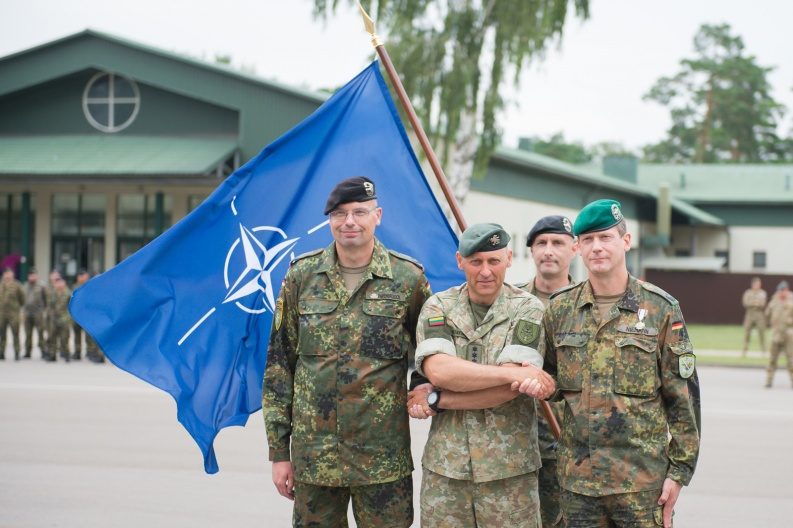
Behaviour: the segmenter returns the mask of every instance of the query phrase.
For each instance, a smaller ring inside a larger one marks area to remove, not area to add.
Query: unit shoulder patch
[[[535,346],[540,334],[540,325],[534,322],[526,320],[519,320],[516,326],[514,336],[516,341],[523,345],[530,346]]]
[[[696,361],[694,353],[686,353],[678,357],[678,361],[679,371],[681,378],[687,379],[691,377],[695,371]]]

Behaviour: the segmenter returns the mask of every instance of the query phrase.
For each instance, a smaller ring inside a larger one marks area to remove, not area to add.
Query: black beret
[[[493,251],[506,247],[510,241],[510,237],[503,229],[500,225],[492,223],[480,223],[468,227],[462,234],[459,241],[458,249],[462,257],[467,257],[475,253]]]
[[[541,234],[549,233],[564,234],[573,237],[572,230],[572,223],[568,218],[560,215],[550,215],[542,218],[535,223],[528,235],[526,246],[531,247],[535,238]]]
[[[353,177],[344,180],[338,183],[331,192],[325,205],[324,214],[327,215],[341,204],[353,202],[363,202],[377,199],[374,182],[368,178],[364,177]]]

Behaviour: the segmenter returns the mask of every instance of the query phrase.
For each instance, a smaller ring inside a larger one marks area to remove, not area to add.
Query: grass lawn
[[[743,327],[739,325],[710,325],[688,324],[687,329],[692,342],[695,348],[714,350],[741,350],[743,345]],[[749,350],[760,351],[759,339],[756,329],[752,332]],[[770,341],[770,332],[766,330],[765,340],[767,346]]]

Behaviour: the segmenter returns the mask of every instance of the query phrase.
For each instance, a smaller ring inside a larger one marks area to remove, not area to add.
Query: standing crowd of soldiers
[[[575,222],[560,216],[540,218],[527,239],[538,275],[518,288],[504,281],[513,259],[509,233],[495,223],[470,225],[461,235],[455,258],[466,281],[433,296],[421,263],[387,248],[374,235],[383,215],[372,179],[356,177],[340,181],[330,194],[325,207],[334,241],[328,246],[295,258],[287,274],[275,308],[264,378],[263,407],[274,484],[279,494],[293,501],[293,526],[346,527],[349,503],[358,527],[409,527],[414,521],[411,447],[408,417],[432,420],[422,460],[423,471],[419,502],[421,526],[429,528],[587,526],[672,527],[672,514],[682,488],[690,483],[699,453],[701,418],[696,360],[678,302],[660,288],[632,277],[625,266],[632,239],[617,201],[598,200],[581,209]],[[574,284],[568,270],[573,257],[580,253],[588,274],[586,280]],[[549,435],[549,425],[561,418],[561,437]],[[407,383],[409,367],[415,361],[415,369]],[[548,418],[538,420],[539,408]]]
[[[746,356],[753,328],[757,330],[761,352],[765,352],[765,332],[767,328],[771,330],[771,339],[765,387],[771,389],[780,356],[785,354],[792,387],[793,385],[793,296],[790,291],[789,284],[784,280],[777,284],[776,290],[769,300],[766,292],[762,287],[762,280],[758,277],[754,277],[751,281],[751,287],[745,291],[742,297],[742,304],[745,309],[744,325],[744,341],[742,355]]]
[[[68,309],[72,291],[58,270],[51,271],[48,285],[41,284],[37,269],[34,267],[29,270],[27,280],[23,285],[15,278],[13,269],[9,268],[4,269],[0,283],[0,360],[4,360],[7,343],[7,333],[11,332],[15,360],[31,359],[33,350],[34,336],[44,361],[53,362],[60,358],[66,362],[82,359],[84,350],[86,359],[96,363],[101,363],[105,361],[104,355],[93,339],[72,321]],[[82,269],[78,274],[74,287],[78,288],[90,278],[90,274]],[[20,319],[24,330],[24,355],[22,355],[20,336]],[[70,331],[74,335],[73,353],[70,347]]]

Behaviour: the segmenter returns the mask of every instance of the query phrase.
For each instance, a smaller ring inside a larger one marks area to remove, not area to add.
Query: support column
[[[45,280],[52,268],[52,192],[43,189],[36,192],[36,203],[35,244],[34,253],[38,271],[40,276]]]
[[[22,259],[20,267],[20,280],[25,281],[27,277],[29,269],[31,265],[32,256],[31,245],[31,194],[28,190],[22,193],[21,212],[21,248]]]
[[[114,191],[107,191],[106,196],[105,227],[105,248],[104,263],[105,271],[115,266],[117,253],[117,215],[118,193]]]

